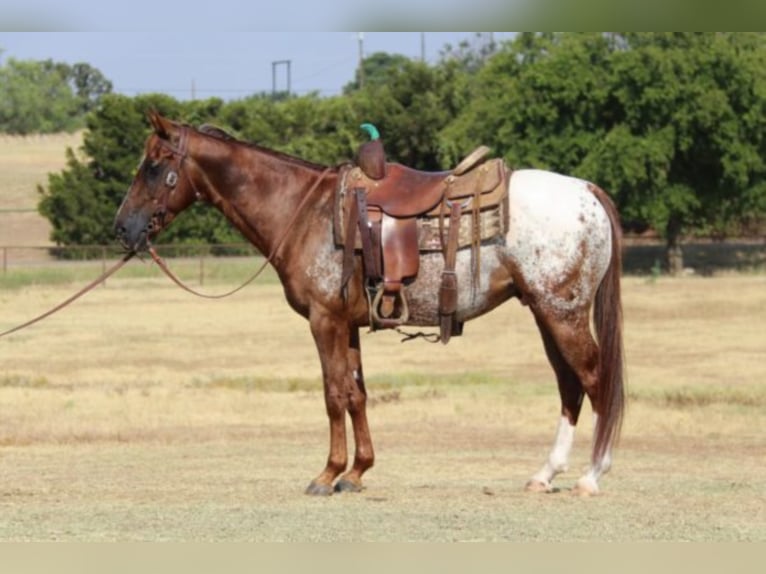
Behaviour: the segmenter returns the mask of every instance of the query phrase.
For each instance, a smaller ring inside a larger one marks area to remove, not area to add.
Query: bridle
[[[203,197],[189,174],[182,169],[185,161],[188,157],[188,137],[189,127],[180,125],[180,132],[177,146],[167,139],[159,138],[159,145],[171,154],[170,165],[166,168],[163,184],[168,189],[156,200],[157,206],[152,215],[147,231],[152,232],[156,226],[162,227],[167,211],[168,202],[178,183],[181,172],[185,173],[186,178],[197,200]]]
[[[149,242],[148,247],[149,253],[160,268],[173,282],[186,291],[200,297],[211,299],[220,299],[234,294],[253,282],[274,259],[282,246],[297,218],[319,185],[332,168],[327,166],[322,172],[298,205],[283,232],[262,264],[244,283],[232,290],[222,294],[212,295],[201,293],[184,284],[169,268]],[[167,212],[167,203],[170,195],[176,187],[184,162],[188,156],[188,127],[182,126],[177,147],[165,139],[160,139],[161,145],[172,153],[171,165],[166,170],[164,184],[168,189],[158,202],[159,208],[153,213],[152,220],[158,218],[162,220]],[[46,318],[70,304],[100,284],[122,267],[138,253],[130,250],[116,264],[76,293],[46,312],[24,323],[0,333],[0,338],[28,327]],[[186,172],[186,177],[198,199],[202,197],[190,176]],[[170,169],[175,165],[175,169]]]
[[[272,247],[271,251],[262,264],[245,282],[232,290],[221,294],[212,295],[199,292],[187,285],[174,274],[149,241],[148,250],[152,258],[159,267],[173,282],[184,290],[199,297],[210,299],[219,299],[227,297],[239,291],[254,281],[275,258],[292,228],[298,216],[319,185],[332,168],[327,166],[322,172],[294,211],[282,234]],[[150,222],[151,227],[156,217],[161,225],[167,212],[167,205],[169,198],[177,184],[181,174],[184,162],[188,157],[188,127],[180,125],[180,133],[177,145],[173,145],[169,140],[160,139],[160,145],[170,152],[172,157],[170,166],[166,169],[164,185],[168,188],[158,203],[159,207],[154,213]],[[198,200],[203,197],[187,172],[183,172]],[[204,172],[200,170],[203,176],[207,179]]]

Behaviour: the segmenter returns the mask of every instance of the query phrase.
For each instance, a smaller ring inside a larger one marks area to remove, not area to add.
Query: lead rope
[[[251,283],[259,276],[268,264],[272,262],[282,245],[295,221],[310,197],[319,185],[331,168],[327,167],[322,173],[307,194],[305,195],[272,252],[257,271],[244,283],[238,287],[224,294],[214,295],[203,294],[194,290],[186,285],[172,273],[152,245],[148,248],[153,259],[171,280],[186,291],[203,298],[218,299],[232,295]],[[122,259],[96,279],[68,298],[48,311],[24,323],[0,333],[1,338],[30,326],[52,315],[70,304],[103,282],[127,263],[137,253],[131,252],[124,255]]]
[[[248,285],[253,282],[274,259],[289,233],[298,217],[311,196],[325,177],[332,168],[327,167],[321,174],[310,189],[303,198],[294,212],[284,231],[269,255],[263,263],[252,276],[247,279],[244,283],[232,290],[221,294],[216,294],[212,295],[199,292],[187,285],[174,274],[156,251],[153,246],[149,245],[149,252],[152,258],[163,272],[178,286],[184,290],[196,296],[208,299],[221,299],[232,295],[241,290]]]
[[[24,323],[13,328],[7,330],[0,333],[0,338],[23,329],[36,323],[44,319],[65,307],[104,281],[118,270],[136,254],[132,252],[126,254],[119,262],[96,279],[87,285],[79,291],[67,299],[48,311]]]

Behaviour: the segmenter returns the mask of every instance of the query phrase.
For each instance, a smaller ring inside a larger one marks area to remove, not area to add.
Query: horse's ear
[[[163,139],[169,139],[172,126],[172,122],[161,116],[156,109],[153,108],[148,111],[148,118],[156,134]]]

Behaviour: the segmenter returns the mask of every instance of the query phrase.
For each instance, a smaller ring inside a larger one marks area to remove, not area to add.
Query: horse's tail
[[[597,397],[598,420],[594,433],[593,462],[601,460],[610,446],[619,438],[625,407],[624,368],[624,357],[622,331],[621,275],[622,269],[622,234],[618,212],[612,201],[604,191],[594,186],[594,193],[604,208],[610,220],[612,237],[612,251],[609,265],[596,294],[594,310],[594,321],[599,348],[599,385]]]

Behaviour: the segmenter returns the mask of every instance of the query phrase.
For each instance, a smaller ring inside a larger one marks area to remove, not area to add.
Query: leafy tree
[[[668,266],[673,274],[683,269],[681,237],[694,233],[724,235],[745,218],[766,213],[766,46],[761,35],[690,33],[646,33],[625,35],[625,49],[614,52],[610,91],[615,124],[582,162],[581,173],[597,178],[612,189],[626,218],[645,222],[665,236],[668,249]]]
[[[351,111],[343,98],[322,99],[317,94],[288,98],[275,101],[263,95],[227,104],[220,113],[220,121],[243,139],[315,162],[331,165],[350,158],[349,131],[353,123]]]
[[[98,104],[101,98],[112,91],[112,83],[98,70],[86,63],[76,63],[71,68],[69,75],[69,80],[75,94],[79,102],[79,111],[83,116],[95,108]]]
[[[384,52],[376,52],[363,59],[361,67],[356,69],[354,81],[347,84],[343,89],[343,93],[346,95],[363,88],[368,88],[384,86],[392,76],[404,70],[410,61],[409,57],[399,54],[392,54]]]
[[[182,104],[168,96],[158,95],[140,96],[132,99],[124,96],[108,95],[103,98],[98,109],[89,116],[81,154],[77,155],[71,149],[67,149],[67,166],[62,172],[49,174],[48,189],[40,188],[39,212],[53,224],[51,239],[60,245],[85,244],[108,244],[114,242],[113,218],[130,184],[143,150],[143,144],[150,131],[146,116],[147,110],[154,108],[170,117],[185,121],[191,118],[200,123],[213,119],[206,114],[217,111],[223,103],[219,100]],[[207,241],[214,244],[241,241],[241,237],[216,210],[205,210],[197,207],[180,217],[163,235],[163,242]]]
[[[36,132],[45,133],[74,130],[83,126],[85,114],[96,106],[103,95],[111,91],[111,83],[103,77],[99,71],[86,64],[70,65],[49,60],[41,61],[24,61],[9,59],[6,64],[0,67],[0,131],[23,134]]]
[[[463,40],[456,46],[448,44],[440,51],[441,61],[447,61],[452,60],[457,61],[462,69],[470,73],[475,73],[484,66],[488,60],[498,50],[498,44],[493,40],[492,33],[480,32],[475,32],[473,41]]]
[[[478,74],[474,98],[459,117],[442,132],[442,138],[462,147],[486,143],[505,156],[512,167],[538,167],[585,177],[599,183],[614,195],[625,221],[651,226],[665,236],[668,248],[668,265],[673,273],[683,267],[679,241],[685,233],[722,233],[740,220],[766,214],[766,147],[764,138],[766,117],[766,48],[762,34],[683,33],[583,34],[564,33],[539,35],[522,34],[492,58]]]
[[[371,85],[349,95],[350,104],[359,120],[373,123],[379,128],[388,158],[421,169],[444,169],[441,156],[439,133],[454,117],[465,102],[462,89],[465,84],[464,71],[456,61],[432,67],[424,63],[408,60],[394,70],[389,70],[386,83]]]

